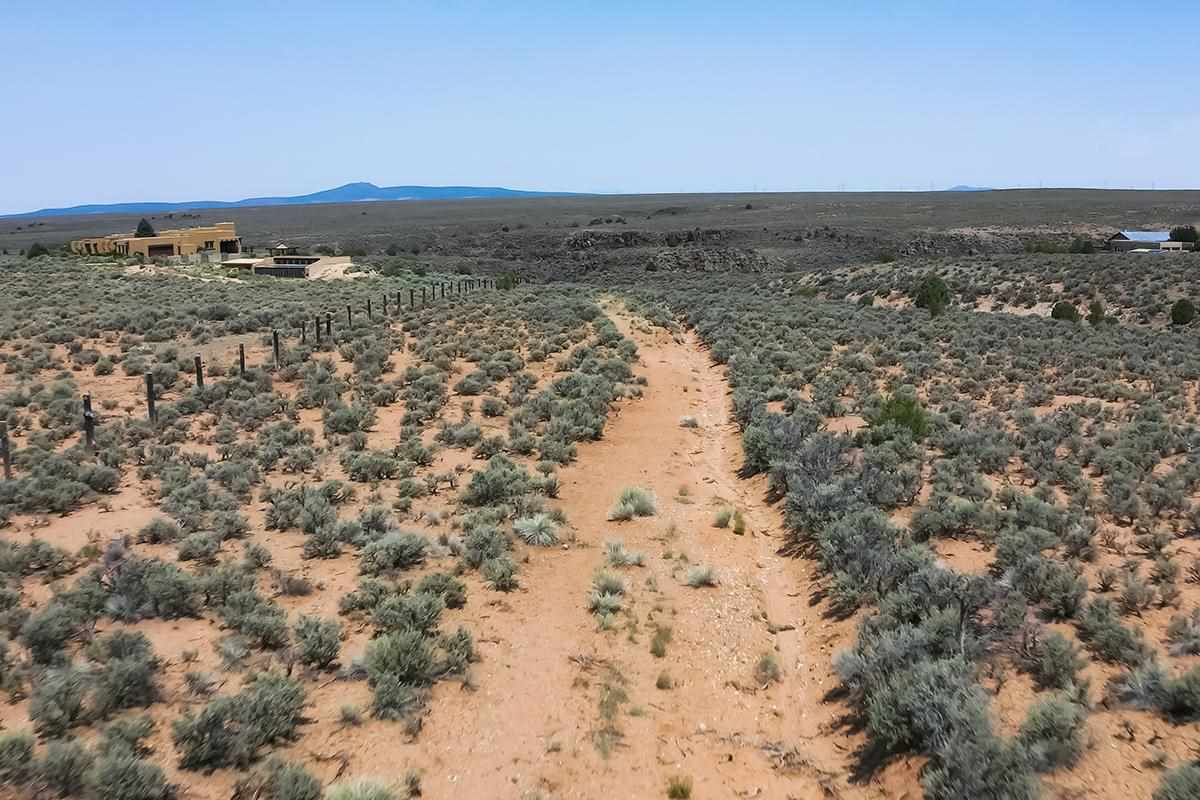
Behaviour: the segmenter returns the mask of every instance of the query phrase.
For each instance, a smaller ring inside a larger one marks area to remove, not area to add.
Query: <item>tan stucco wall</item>
[[[72,251],[79,254],[107,254],[115,252],[125,255],[136,255],[149,256],[151,247],[169,245],[173,249],[169,255],[192,255],[204,249],[219,250],[222,241],[237,240],[236,225],[231,222],[193,228],[161,230],[154,237],[138,237],[126,234],[115,234],[104,237],[95,237],[77,240],[71,243]]]

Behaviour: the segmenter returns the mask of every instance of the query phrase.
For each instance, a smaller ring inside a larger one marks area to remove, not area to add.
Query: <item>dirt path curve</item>
[[[577,463],[561,471],[561,503],[576,537],[562,548],[526,550],[519,592],[503,596],[472,583],[464,621],[474,632],[483,659],[473,670],[475,691],[440,683],[419,738],[408,743],[393,723],[371,722],[301,745],[310,752],[350,752],[352,774],[393,778],[412,766],[423,772],[426,798],[664,798],[671,778],[692,782],[692,797],[814,798],[876,796],[846,783],[846,753],[854,744],[824,731],[837,709],[819,702],[830,687],[830,649],[844,643],[845,630],[824,622],[810,605],[807,565],[777,555],[781,522],[777,511],[762,502],[764,483],[737,479],[741,451],[724,376],[691,332],[674,337],[639,320],[611,299],[604,305],[611,319],[640,346],[638,373],[648,379],[643,398],[622,404],[610,420],[603,440],[581,446]],[[625,607],[604,631],[586,606],[594,572],[605,566],[608,541],[644,554],[644,565],[613,568],[626,582]],[[622,523],[606,519],[621,489],[642,486],[657,495],[657,515]],[[723,507],[736,507],[746,516],[745,534],[713,526],[714,514]],[[755,667],[763,654],[773,654],[783,672],[779,682],[762,684]],[[720,583],[714,587],[688,587],[688,572],[699,565],[713,568]],[[671,629],[664,653],[650,652],[658,627]],[[696,427],[681,426],[684,416],[695,417]]]

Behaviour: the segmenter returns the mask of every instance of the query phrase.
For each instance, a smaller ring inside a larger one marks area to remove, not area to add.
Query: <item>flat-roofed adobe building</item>
[[[234,222],[221,222],[214,225],[180,229],[168,229],[156,232],[154,236],[139,237],[133,234],[111,234],[107,236],[86,238],[71,242],[72,252],[82,255],[101,255],[112,254],[150,258],[189,256],[208,253],[221,258],[240,253],[242,249]]]

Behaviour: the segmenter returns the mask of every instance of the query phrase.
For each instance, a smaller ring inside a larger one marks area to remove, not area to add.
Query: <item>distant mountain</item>
[[[249,198],[235,201],[202,200],[182,202],[142,202],[81,205],[62,208],[51,208],[7,216],[12,218],[99,214],[144,214],[199,209],[243,208],[247,207],[381,201],[417,201],[556,196],[567,196],[578,193],[525,191],[496,187],[450,186],[441,187],[421,186],[402,186],[380,187],[368,182],[356,182],[306,195]]]
[[[943,191],[954,192],[980,192],[993,191],[992,187],[979,187],[967,185],[955,185]]]

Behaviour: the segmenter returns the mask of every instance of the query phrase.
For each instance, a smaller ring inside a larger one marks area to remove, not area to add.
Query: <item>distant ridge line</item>
[[[457,186],[422,186],[414,185],[383,187],[367,182],[356,182],[304,195],[248,198],[234,201],[202,200],[175,202],[138,202],[80,205],[58,208],[46,208],[28,212],[0,216],[0,218],[20,218],[104,214],[141,214],[208,209],[243,208],[253,207],[382,201],[416,201],[571,196],[578,196],[585,193],[514,190],[502,187]]]

